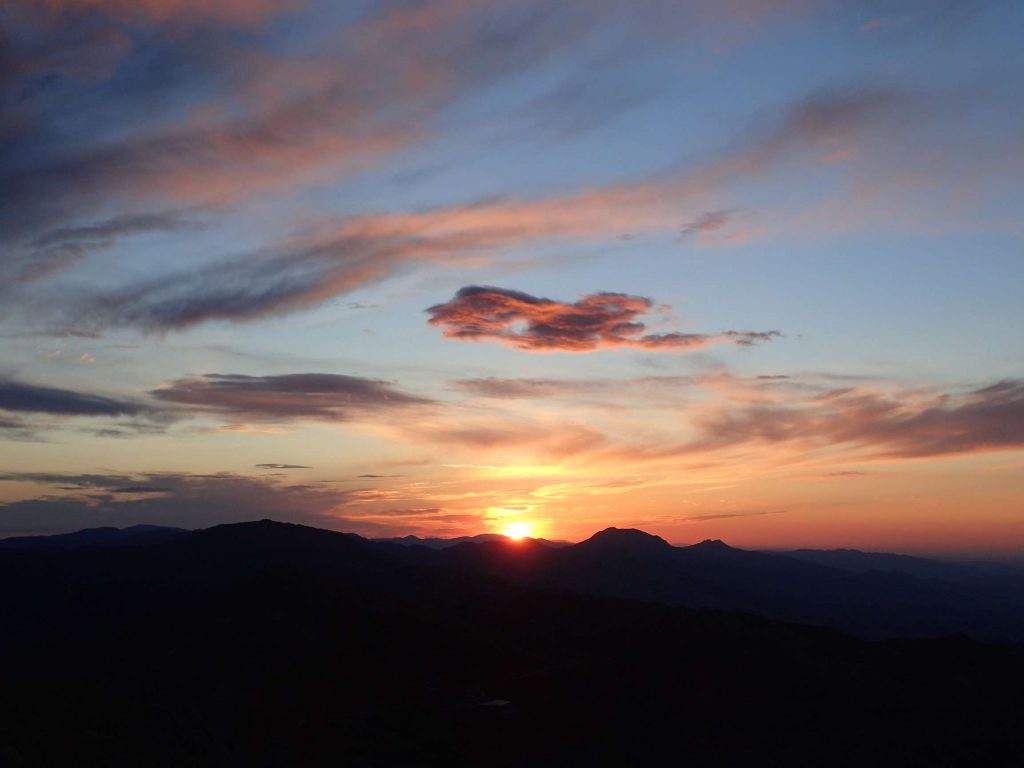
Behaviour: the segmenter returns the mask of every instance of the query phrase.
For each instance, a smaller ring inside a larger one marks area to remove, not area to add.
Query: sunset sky
[[[715,537],[748,548],[841,547],[968,556],[1024,557],[1024,3],[962,0],[458,0],[315,2],[284,0],[12,0],[0,13],[0,537],[148,523],[192,528],[266,517],[375,536],[453,536],[516,529],[574,541],[610,525],[638,527],[679,544]]]

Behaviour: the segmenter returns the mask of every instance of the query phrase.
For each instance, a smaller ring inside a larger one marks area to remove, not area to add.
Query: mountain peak
[[[719,539],[706,539],[698,543],[689,546],[684,548],[692,552],[711,555],[715,554],[731,552],[738,552],[742,551],[728,545]]]
[[[638,529],[622,529],[614,527],[610,527],[596,533],[588,539],[578,545],[593,549],[628,551],[634,552],[643,551],[661,551],[671,547],[668,542],[658,536],[647,533]]]
[[[706,539],[693,546],[709,549],[719,549],[717,550],[734,549],[731,547],[725,543],[720,539]]]

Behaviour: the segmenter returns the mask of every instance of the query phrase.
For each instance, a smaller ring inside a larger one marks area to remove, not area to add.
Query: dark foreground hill
[[[210,529],[164,541],[131,546],[0,552],[0,658],[4,659],[0,706],[0,766],[482,766],[779,765],[885,766],[1024,765],[1024,654],[1014,646],[987,645],[965,638],[868,642],[827,630],[728,613],[583,594],[526,584],[512,544],[493,554],[506,568],[473,566],[479,544],[450,548],[467,562],[434,565],[352,536],[265,521]],[[604,537],[575,556],[604,560],[620,579],[661,545],[632,535],[625,541]]]

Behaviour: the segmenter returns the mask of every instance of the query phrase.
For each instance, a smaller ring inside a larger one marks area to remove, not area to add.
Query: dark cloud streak
[[[164,403],[183,407],[191,413],[269,421],[302,420],[347,421],[385,411],[427,405],[430,400],[405,393],[386,381],[336,374],[303,373],[272,376],[250,376],[231,374],[209,374],[202,377],[178,379],[150,392],[151,396]]]
[[[141,403],[71,390],[21,383],[9,380],[0,380],[0,409],[15,412],[38,413],[65,416],[91,416],[102,417],[133,416],[147,413],[148,409]]]

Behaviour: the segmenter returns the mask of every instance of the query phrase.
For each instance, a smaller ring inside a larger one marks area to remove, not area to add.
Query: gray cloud
[[[91,416],[102,417],[133,416],[147,413],[149,409],[137,402],[77,391],[22,383],[10,380],[0,380],[0,409],[13,412],[23,412],[67,416]]]
[[[693,220],[683,227],[680,233],[683,237],[689,237],[696,236],[704,232],[715,231],[723,229],[729,222],[735,212],[732,208],[723,210],[713,211],[704,213]]]
[[[26,247],[19,249],[11,248],[12,255],[0,264],[7,287],[41,279],[66,268],[89,255],[110,249],[122,238],[151,233],[169,233],[198,228],[200,223],[182,210],[125,215],[85,225],[62,227],[42,233]]]
[[[209,374],[201,377],[180,379],[168,383],[150,392],[151,396],[164,403],[182,406],[191,413],[274,421],[279,420],[308,419],[331,421],[346,421],[372,413],[426,405],[430,400],[405,393],[386,381],[337,374],[303,373],[272,376],[250,376],[230,374]]]

